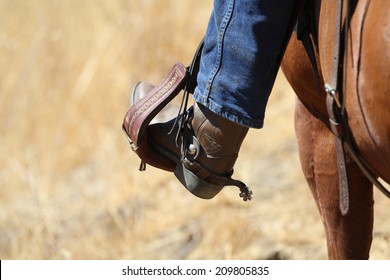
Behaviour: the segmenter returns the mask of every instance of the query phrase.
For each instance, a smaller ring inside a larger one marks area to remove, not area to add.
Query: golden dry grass
[[[212,2],[204,0],[168,1],[146,0],[139,1],[79,0],[0,0],[0,204],[0,259],[262,259],[267,258],[326,259],[325,239],[318,214],[300,170],[293,130],[293,113],[294,95],[283,77],[279,77],[271,97],[264,130],[251,130],[246,140],[236,169],[236,176],[249,184],[255,192],[254,200],[249,203],[240,202],[235,189],[225,189],[215,200],[203,201],[195,198],[180,186],[172,175],[149,167],[146,172],[140,173],[137,169],[139,162],[132,152],[121,130],[122,119],[128,107],[128,94],[132,84],[139,80],[159,81],[175,61],[189,62],[196,47],[205,30]],[[386,226],[386,201],[379,195],[377,201],[378,216],[372,253],[373,258],[389,258],[389,222]]]

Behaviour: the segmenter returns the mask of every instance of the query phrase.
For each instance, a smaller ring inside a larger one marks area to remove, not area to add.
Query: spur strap
[[[239,196],[245,201],[251,201],[253,193],[246,184],[241,181],[231,178],[231,176],[223,176],[210,172],[197,162],[195,161],[182,160],[183,164],[195,175],[201,179],[209,183],[220,186],[235,186],[241,190]]]

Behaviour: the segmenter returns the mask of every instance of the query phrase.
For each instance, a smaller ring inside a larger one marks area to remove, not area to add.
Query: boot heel
[[[220,186],[209,183],[201,179],[185,167],[182,163],[178,163],[174,172],[174,173],[178,180],[182,183],[184,187],[188,190],[194,195],[200,198],[205,199],[211,199],[217,195],[221,191],[224,186]]]

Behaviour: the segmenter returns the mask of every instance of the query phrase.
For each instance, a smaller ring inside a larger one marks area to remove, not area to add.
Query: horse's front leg
[[[346,216],[342,216],[338,204],[338,180],[334,136],[321,121],[316,118],[304,107],[300,101],[297,101],[295,115],[295,126],[300,158],[304,174],[311,189],[320,213],[326,233],[328,252],[329,259],[368,259],[372,239],[373,219],[373,191],[370,182],[363,176],[353,162],[347,162],[348,170],[350,190],[350,208],[349,212]]]

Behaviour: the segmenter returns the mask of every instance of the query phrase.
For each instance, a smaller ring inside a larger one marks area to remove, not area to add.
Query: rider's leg
[[[193,118],[190,125],[196,138],[198,139],[201,149],[196,161],[209,172],[224,176],[230,176],[242,142],[247,132],[249,127],[259,128],[263,126],[264,113],[268,98],[274,83],[285,47],[291,34],[296,12],[301,1],[271,0],[244,1],[236,0],[215,0],[213,10],[205,37],[197,81],[197,86],[194,93],[195,104],[193,108]],[[166,150],[180,159],[183,152],[175,146],[175,133],[167,134],[174,122],[155,124],[149,127],[149,135],[150,141],[158,146],[159,151]]]

